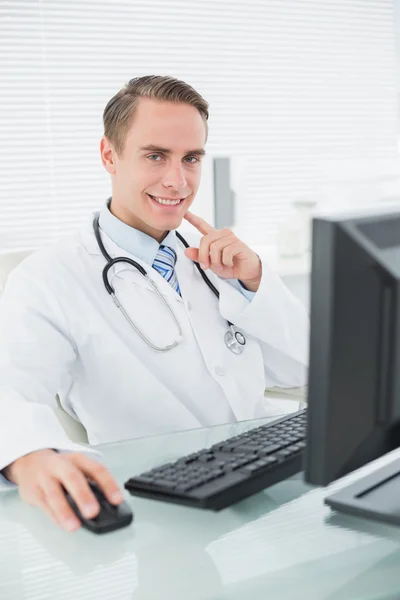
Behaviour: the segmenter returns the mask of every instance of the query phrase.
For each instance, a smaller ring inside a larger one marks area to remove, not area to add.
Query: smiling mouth
[[[176,200],[159,197],[157,197],[150,194],[146,194],[151,198],[152,201],[160,206],[169,207],[175,207],[180,205],[185,199],[186,198],[176,199],[174,199]]]

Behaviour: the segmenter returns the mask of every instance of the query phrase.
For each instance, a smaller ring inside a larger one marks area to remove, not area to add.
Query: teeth
[[[157,202],[164,205],[171,205],[171,206],[179,204],[182,201],[180,200],[170,200],[158,197],[151,196]]]

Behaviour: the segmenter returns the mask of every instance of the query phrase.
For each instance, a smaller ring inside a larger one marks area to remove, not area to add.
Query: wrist
[[[4,477],[4,478],[13,483],[15,483],[10,473],[11,465],[8,465],[8,466],[3,469],[2,469],[1,473]]]
[[[6,467],[1,471],[2,475],[10,482],[16,484],[17,484],[18,480],[18,474],[17,476],[18,466],[15,464],[20,460],[18,459]]]
[[[41,450],[37,450],[22,456],[14,461],[8,465],[1,471],[5,478],[9,480],[9,481],[18,485],[19,481],[19,475],[25,464],[29,463],[31,457],[39,455],[47,455],[55,451],[51,449],[43,449]]]
[[[246,290],[250,291],[251,292],[257,292],[259,288],[261,280],[261,276],[259,279],[250,281],[240,280],[240,283],[242,283]]]
[[[249,291],[254,292],[258,291],[261,282],[262,276],[262,263],[260,258],[258,256],[259,262],[259,275],[255,278],[248,280],[241,279],[240,281],[245,287]]]

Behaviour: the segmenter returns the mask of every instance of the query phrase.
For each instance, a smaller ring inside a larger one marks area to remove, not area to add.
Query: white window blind
[[[349,165],[356,161],[359,173],[377,180],[398,175],[396,75],[392,0],[204,0],[192,4],[184,0],[0,0],[0,250],[38,247],[52,242],[84,223],[110,193],[110,182],[100,163],[99,140],[102,134],[102,112],[108,99],[131,77],[147,74],[170,74],[190,82],[211,103],[210,134],[207,150],[210,154],[231,156],[241,167],[238,188],[237,224],[247,240],[255,244],[272,244],[294,201],[317,195],[331,183],[349,177]]]

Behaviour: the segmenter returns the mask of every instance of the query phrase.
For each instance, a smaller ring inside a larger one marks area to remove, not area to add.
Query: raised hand
[[[262,272],[262,264],[257,254],[243,242],[230,230],[226,228],[219,230],[214,228],[203,219],[187,211],[184,218],[203,234],[199,248],[188,248],[185,252],[186,256],[196,262],[204,269],[210,269],[221,278],[240,280],[249,291],[257,291],[260,284]]]

